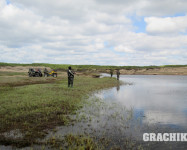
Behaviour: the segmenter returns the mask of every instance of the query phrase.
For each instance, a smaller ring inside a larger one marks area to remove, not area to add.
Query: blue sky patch
[[[144,20],[144,17],[140,17],[132,16],[131,19],[133,23],[133,25],[135,28],[135,32],[138,33],[145,33],[146,32],[145,28],[146,30],[146,24]]]
[[[10,0],[6,0],[7,5],[9,5],[11,3]]]

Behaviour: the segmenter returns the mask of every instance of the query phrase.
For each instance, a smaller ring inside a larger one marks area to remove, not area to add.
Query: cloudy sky
[[[107,65],[155,65],[178,64],[187,64],[187,0],[0,0],[0,62],[25,63],[44,63],[67,64],[84,64]]]

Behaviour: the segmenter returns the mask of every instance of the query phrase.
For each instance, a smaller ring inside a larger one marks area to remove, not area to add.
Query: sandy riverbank
[[[166,68],[162,68],[146,69],[133,69],[129,70],[123,69],[120,70],[121,75],[187,75],[187,67],[167,67],[169,68],[164,67]],[[111,70],[107,70],[108,74],[110,71]],[[115,71],[114,74],[116,73]]]

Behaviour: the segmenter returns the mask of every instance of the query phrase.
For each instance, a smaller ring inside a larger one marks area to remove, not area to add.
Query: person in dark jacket
[[[69,66],[68,69],[67,73],[68,77],[68,87],[73,87],[74,75],[75,74],[72,70],[71,66]]]
[[[110,74],[112,78],[113,75],[113,71],[114,70],[110,69]]]
[[[119,80],[120,73],[119,68],[116,72],[117,76],[117,80]]]

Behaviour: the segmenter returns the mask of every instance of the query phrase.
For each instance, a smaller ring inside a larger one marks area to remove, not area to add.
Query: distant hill
[[[153,69],[166,68],[171,67],[175,68],[180,67],[187,67],[187,65],[171,65],[155,66],[109,66],[93,65],[79,65],[63,64],[55,64],[39,63],[26,64],[12,63],[6,63],[0,62],[0,67],[3,66],[13,66],[11,67],[18,66],[40,66],[49,67],[53,69],[61,70],[65,70],[69,67],[67,66],[72,66],[73,69],[80,70],[80,71],[83,70],[91,70],[95,69],[98,70],[115,69],[122,69],[129,70],[136,69],[134,70],[141,69]]]

